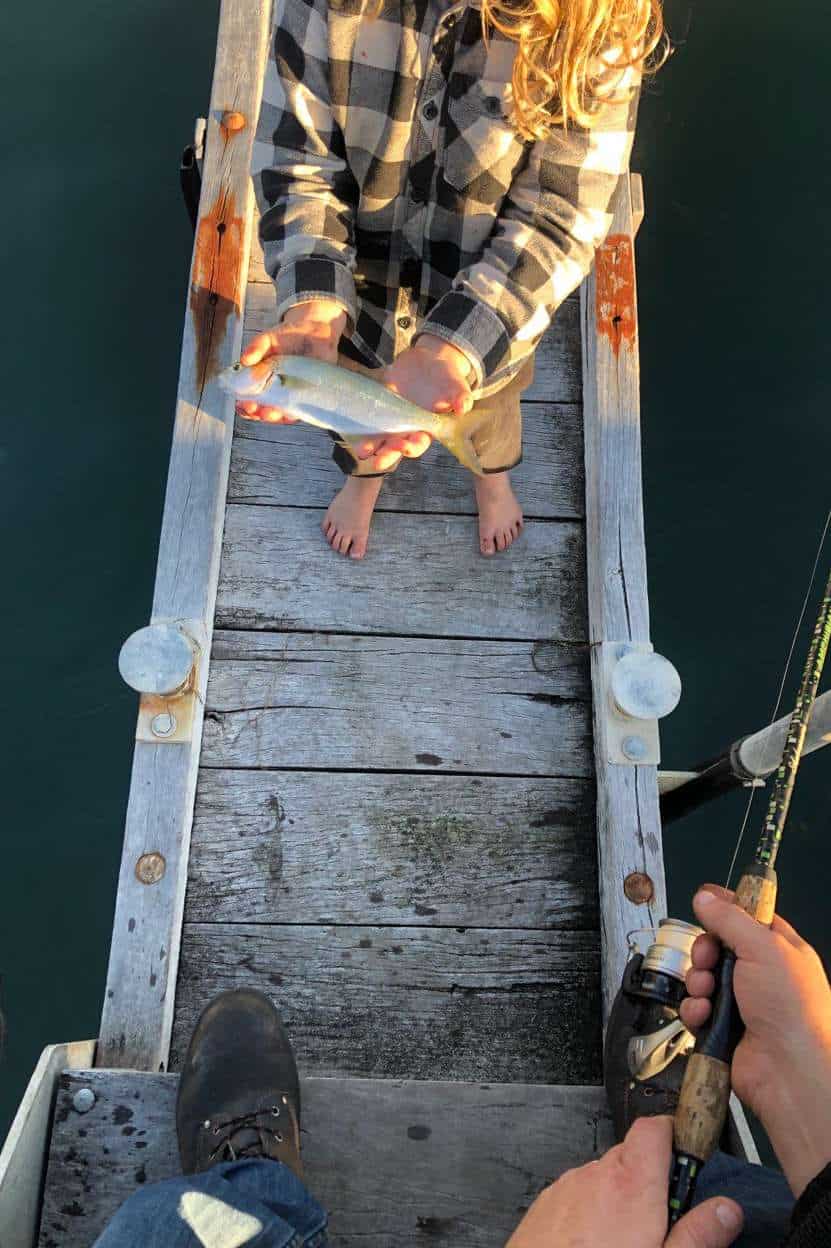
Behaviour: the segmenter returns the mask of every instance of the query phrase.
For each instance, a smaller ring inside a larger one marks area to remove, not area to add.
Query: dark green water
[[[5,419],[0,447],[6,600],[2,615],[4,866],[0,904],[0,967],[9,1034],[0,1087],[0,1138],[43,1045],[97,1034],[129,775],[136,703],[117,678],[115,659],[121,640],[148,617],[170,437],[191,237],[177,185],[178,156],[209,96],[217,0],[140,0],[129,6],[82,0],[71,6],[48,1],[18,8],[5,34],[4,221],[0,244],[6,288]],[[829,494],[830,443],[824,276],[829,270],[828,165],[823,163],[828,55],[819,0],[795,22],[784,8],[701,6],[670,0],[669,23],[681,48],[644,100],[636,164],[646,175],[647,218],[639,239],[647,517],[654,641],[680,667],[685,699],[663,732],[665,765],[686,768],[768,717]],[[828,956],[831,942],[824,912],[831,813],[830,756],[818,754],[804,764],[782,860],[781,907]],[[727,799],[666,832],[672,908],[683,918],[694,882],[725,875],[743,801]]]

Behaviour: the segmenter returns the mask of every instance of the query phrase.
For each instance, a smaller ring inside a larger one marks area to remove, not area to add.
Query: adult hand
[[[694,942],[686,986],[690,995],[681,1005],[681,1018],[692,1030],[703,1025],[711,1011],[710,998],[714,990],[714,972],[723,942],[735,952],[734,994],[746,1031],[733,1056],[732,1083],[738,1097],[750,1106],[764,1124],[795,1197],[831,1159],[831,987],[818,955],[783,918],[776,916],[770,929],[761,925],[733,903],[733,892],[708,884],[692,900],[696,916],[708,932]]]
[[[702,1202],[677,1222],[667,1238],[667,1205],[672,1143],[672,1120],[667,1117],[639,1118],[630,1129],[623,1143],[609,1150],[602,1159],[566,1173],[538,1197],[507,1244],[507,1248],[639,1248],[728,1248],[740,1231],[744,1220],[740,1206],[730,1199],[718,1197]]]
[[[346,325],[346,313],[341,304],[332,301],[314,300],[293,306],[287,311],[279,325],[260,333],[241,355],[242,365],[253,365],[273,355],[306,355],[331,363],[337,363],[339,342]],[[258,404],[250,399],[236,403],[236,412],[247,419],[276,423],[295,423],[296,419],[278,408]]]
[[[462,416],[474,405],[467,377],[472,369],[467,357],[453,345],[436,336],[425,334],[414,345],[400,354],[391,366],[382,371],[379,380],[395,393],[430,412],[452,412]],[[393,468],[403,456],[413,458],[424,454],[433,440],[426,431],[368,439],[357,447],[358,459],[373,459],[372,470],[382,472]]]

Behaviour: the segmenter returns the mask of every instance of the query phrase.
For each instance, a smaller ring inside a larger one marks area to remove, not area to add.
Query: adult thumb
[[[769,929],[755,920],[720,890],[706,886],[694,894],[693,908],[697,917],[706,930],[714,934],[739,957],[750,958],[763,952],[770,940]]]
[[[704,1201],[682,1217],[672,1229],[665,1243],[665,1248],[729,1248],[741,1231],[744,1220],[742,1209],[735,1201],[722,1197],[716,1197]]]

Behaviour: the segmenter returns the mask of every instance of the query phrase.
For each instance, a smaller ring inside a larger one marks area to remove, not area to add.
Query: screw
[[[85,1087],[78,1090],[73,1097],[73,1106],[79,1114],[84,1114],[91,1110],[95,1102],[96,1096],[90,1087]]]
[[[628,736],[622,741],[621,748],[622,752],[630,761],[637,762],[642,760],[646,757],[647,751],[646,743],[639,736]]]
[[[166,737],[175,732],[177,726],[175,716],[169,711],[165,711],[153,717],[150,724],[151,731],[155,736]]]

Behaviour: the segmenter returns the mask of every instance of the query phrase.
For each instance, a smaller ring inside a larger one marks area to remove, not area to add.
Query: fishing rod
[[[716,971],[716,986],[710,1019],[699,1033],[685,1072],[674,1122],[674,1157],[669,1193],[669,1223],[674,1224],[690,1208],[699,1172],[718,1146],[725,1124],[730,1098],[730,1061],[744,1030],[732,991],[736,954],[725,947]],[[735,903],[758,922],[770,927],[775,913],[777,890],[776,862],[814,702],[831,639],[831,575],[829,577],[814,628],[796,702],[790,720],[781,762],[777,771],[765,819],[753,859],[743,872],[736,890]]]

